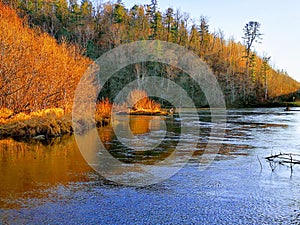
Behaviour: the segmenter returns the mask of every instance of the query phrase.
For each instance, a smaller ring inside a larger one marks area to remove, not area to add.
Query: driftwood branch
[[[272,171],[274,171],[278,165],[288,165],[291,169],[291,173],[293,170],[293,166],[299,164],[300,164],[300,154],[292,153],[278,153],[280,154],[272,155],[264,158],[269,162]]]

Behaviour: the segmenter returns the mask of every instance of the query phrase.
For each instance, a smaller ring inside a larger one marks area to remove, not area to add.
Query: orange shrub
[[[76,86],[87,67],[91,62],[90,60],[81,56],[81,51],[74,46],[64,43],[60,46],[55,39],[37,29],[34,30],[28,27],[23,20],[18,17],[15,11],[4,5],[0,1],[0,97],[0,108],[7,108],[17,113],[23,111],[30,112],[48,108],[64,108],[72,102]]]
[[[112,104],[107,98],[105,99],[104,99],[96,104],[96,121],[98,121],[97,119],[98,117],[101,121],[101,118],[109,118],[111,116]]]
[[[153,100],[150,99],[147,94],[146,91],[142,90],[133,90],[129,95],[129,96],[128,100],[129,104],[133,106],[132,108],[137,111],[150,112],[157,112],[161,111],[161,107],[159,103],[157,103]]]

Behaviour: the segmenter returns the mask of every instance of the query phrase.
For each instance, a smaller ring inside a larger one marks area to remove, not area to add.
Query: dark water
[[[88,166],[77,147],[74,137],[68,137],[48,143],[34,142],[28,143],[6,140],[0,140],[0,224],[139,224],[300,224],[300,166],[294,166],[292,174],[289,167],[279,165],[273,173],[264,158],[272,153],[287,152],[300,153],[300,111],[284,112],[282,108],[276,109],[241,109],[228,111],[225,140],[219,154],[206,170],[200,171],[198,163],[207,143],[207,137],[213,125],[210,121],[209,111],[200,110],[200,139],[194,155],[187,165],[172,177],[160,183],[144,187],[129,187],[105,180]],[[99,131],[101,140],[113,156],[128,163],[138,163],[152,164],[169,156],[176,145],[181,121],[176,118],[133,117],[130,124],[131,131],[141,142],[157,142],[156,137],[167,127],[166,141],[153,151],[135,151],[122,145],[114,136],[112,128],[106,127]],[[191,122],[190,126],[196,125]]]

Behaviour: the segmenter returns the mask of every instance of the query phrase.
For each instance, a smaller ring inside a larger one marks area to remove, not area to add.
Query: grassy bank
[[[42,110],[28,114],[23,113],[15,114],[11,111],[7,109],[0,109],[0,138],[6,138],[10,137],[17,138],[24,138],[45,139],[58,137],[62,136],[66,134],[72,134],[73,132],[72,120],[71,113],[64,113],[64,110],[59,108],[50,109]],[[110,118],[98,114],[95,117],[97,126],[104,126],[109,124]]]
[[[20,113],[15,115],[10,111],[6,109],[2,109],[0,114],[0,137],[4,138],[8,137],[21,138],[39,138],[43,139],[56,137],[73,132],[71,116],[70,114],[65,114],[63,110],[59,108],[55,108],[53,109],[48,109],[35,112],[28,114]]]
[[[74,128],[72,122],[71,112],[65,113],[63,109],[59,108],[53,108],[41,110],[27,114],[23,113],[19,113],[17,114],[10,110],[3,107],[0,111],[0,138],[5,138],[9,137],[18,138],[26,138],[45,139],[57,137],[67,134],[73,133]],[[122,112],[127,114],[144,115],[164,115],[168,114],[160,109],[160,105],[153,100],[149,99],[146,92],[141,90],[135,90],[130,93],[129,99],[129,103],[125,102],[119,105],[116,105],[114,109],[112,104],[107,98],[97,102],[95,110],[95,118],[87,118],[83,113],[82,118],[77,118],[75,124],[81,125],[75,130],[79,132],[84,132],[94,126],[101,127],[109,125],[111,120],[111,114],[112,110],[115,112]],[[132,104],[132,109],[129,109],[128,105]]]

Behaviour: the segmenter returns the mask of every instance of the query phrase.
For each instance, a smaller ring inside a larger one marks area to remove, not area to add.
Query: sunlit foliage
[[[142,112],[156,113],[161,111],[161,107],[160,104],[149,98],[146,91],[136,89],[138,90],[134,90],[129,94],[128,101],[129,105],[132,106],[133,111]]]
[[[42,32],[38,28],[32,29],[28,27],[25,20],[19,19],[15,11],[0,3],[0,108],[8,108],[16,113],[23,112],[28,113],[42,109],[57,107],[63,108],[64,110],[69,111],[71,107],[76,86],[83,73],[91,61],[81,56],[80,50],[76,47],[67,43],[57,44],[56,40],[48,35]]]
[[[0,45],[2,63],[1,67],[1,103],[7,108],[13,108],[18,111],[26,109],[33,110],[53,105],[57,107],[68,103],[72,97],[72,91],[78,79],[78,75],[83,72],[88,61],[80,56],[82,54],[90,58],[95,59],[111,49],[125,43],[142,40],[152,39],[172,42],[190,49],[210,66],[219,82],[225,95],[227,104],[240,106],[273,101],[276,97],[295,92],[300,88],[300,84],[291,78],[285,71],[277,70],[274,65],[270,64],[269,56],[261,57],[256,53],[250,38],[244,43],[238,43],[233,39],[225,40],[223,31],[211,31],[208,19],[203,16],[198,20],[191,19],[188,14],[172,8],[158,10],[157,1],[149,1],[149,5],[136,5],[127,9],[120,0],[115,3],[100,1],[80,1],[54,0],[39,0],[37,5],[33,0],[20,1],[16,0],[1,0],[18,10],[19,15],[23,16],[27,20],[19,20],[14,12],[6,7],[1,6],[1,24]],[[181,75],[174,69],[163,67],[161,71],[161,75],[172,79]],[[141,77],[145,74],[152,74],[153,67],[147,67],[133,71],[135,77]],[[263,31],[263,26],[256,22],[250,22],[244,27],[245,37],[259,24],[259,29]],[[199,96],[198,90],[189,88],[190,92],[191,96]],[[40,31],[47,32],[63,45],[57,45],[56,41]],[[24,21],[28,22],[29,26],[39,30],[34,31],[24,26]],[[28,89],[34,90],[38,100],[31,98],[33,92]],[[141,79],[139,85],[143,88],[143,79]],[[76,47],[70,43],[80,46],[80,50]],[[13,76],[15,82],[11,82]],[[117,85],[111,89],[117,89]]]

